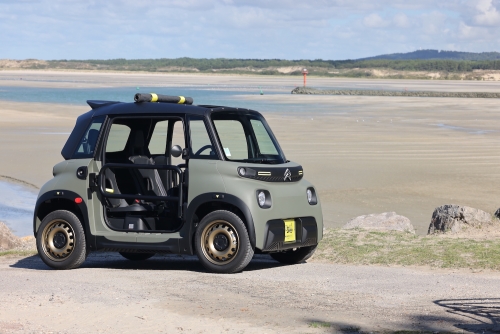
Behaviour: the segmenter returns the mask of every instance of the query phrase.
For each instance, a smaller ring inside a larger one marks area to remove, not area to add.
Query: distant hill
[[[477,61],[500,60],[500,52],[489,52],[475,53],[469,52],[449,51],[435,50],[429,49],[427,50],[419,50],[411,52],[405,53],[400,53],[388,54],[371,57],[366,58],[356,59],[357,61],[370,60],[439,60],[462,60]]]

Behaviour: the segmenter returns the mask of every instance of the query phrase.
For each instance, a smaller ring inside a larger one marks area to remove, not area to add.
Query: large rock
[[[440,232],[446,232],[450,231],[453,233],[457,233],[463,230],[464,227],[480,227],[484,224],[490,223],[492,219],[490,214],[481,210],[465,206],[452,205],[444,205],[436,208],[433,213],[431,222],[429,227],[428,234],[432,234]]]
[[[12,234],[10,230],[4,223],[0,222],[0,251],[8,250],[14,248],[19,245],[19,238]]]
[[[373,214],[361,216],[352,219],[344,225],[343,229],[350,229],[359,228],[368,230],[383,231],[399,231],[404,232],[415,233],[415,229],[408,218],[397,214],[394,212],[386,212],[379,214]]]
[[[499,210],[498,208],[494,214],[495,217],[499,219],[500,219],[500,207]]]

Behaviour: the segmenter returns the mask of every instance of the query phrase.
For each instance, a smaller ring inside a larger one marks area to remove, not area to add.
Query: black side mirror
[[[176,158],[180,156],[183,152],[182,148],[178,145],[174,145],[171,149],[171,155]]]

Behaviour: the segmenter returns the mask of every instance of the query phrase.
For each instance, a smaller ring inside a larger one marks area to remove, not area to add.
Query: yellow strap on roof
[[[185,102],[185,97],[183,96],[179,96],[179,100],[178,104],[184,104]]]
[[[154,93],[150,93],[152,97],[151,100],[151,102],[157,102],[158,100],[158,95]]]

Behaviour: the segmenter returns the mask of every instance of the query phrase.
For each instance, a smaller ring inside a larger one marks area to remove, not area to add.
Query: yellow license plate
[[[296,237],[295,220],[293,219],[286,219],[288,220],[284,220],[285,228],[285,238],[284,242],[292,242],[296,241]]]

